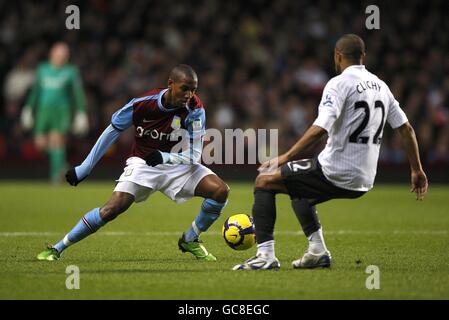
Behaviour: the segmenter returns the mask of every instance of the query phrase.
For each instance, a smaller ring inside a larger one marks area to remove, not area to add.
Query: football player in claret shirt
[[[205,132],[205,111],[201,101],[195,93],[198,85],[198,79],[194,70],[189,65],[179,65],[171,71],[168,82],[168,88],[151,90],[143,96],[132,100],[112,115],[111,123],[103,132],[87,157],[82,164],[67,171],[66,178],[69,184],[76,186],[88,176],[96,164],[122,132],[133,125],[135,132],[135,141],[123,172],[119,179],[110,199],[104,206],[93,209],[84,215],[75,227],[61,240],[38,255],[39,260],[57,260],[66,248],[90,235],[128,209],[132,203],[146,200],[152,192],[159,191],[179,204],[195,196],[204,197],[200,211],[189,229],[183,233],[178,242],[179,249],[184,252],[190,252],[198,259],[208,261],[216,261],[215,257],[209,253],[199,239],[200,233],[206,231],[217,219],[227,202],[229,187],[209,169],[199,163],[201,156],[203,139]],[[177,152],[173,149],[184,139],[187,143],[187,147]]]

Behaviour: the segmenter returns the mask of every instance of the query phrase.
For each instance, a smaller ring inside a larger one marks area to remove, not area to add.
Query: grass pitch
[[[276,253],[281,263],[281,271],[253,272],[231,271],[231,267],[255,254],[255,247],[245,251],[234,251],[225,245],[220,233],[225,217],[238,213],[251,213],[253,197],[251,184],[230,183],[231,193],[228,205],[215,225],[201,236],[207,248],[219,259],[216,263],[198,262],[189,254],[182,254],[177,247],[177,241],[181,233],[190,226],[200,207],[201,199],[197,198],[178,206],[160,193],[152,195],[146,202],[134,205],[126,212],[95,234],[69,248],[57,262],[41,262],[34,259],[47,243],[52,243],[62,238],[86,212],[105,203],[113,188],[113,183],[98,183],[86,181],[77,187],[51,187],[43,183],[1,182],[0,187],[0,299],[449,299],[449,186],[432,186],[425,200],[417,203],[407,186],[376,186],[374,190],[357,200],[335,200],[317,206],[328,247],[334,257],[332,269],[326,270],[292,270],[291,261],[299,257],[306,248],[306,240],[293,213],[287,196],[277,196]],[[80,269],[80,290],[66,289],[66,267],[74,264]],[[380,269],[380,289],[368,290],[365,286],[368,276],[366,269],[371,264]]]

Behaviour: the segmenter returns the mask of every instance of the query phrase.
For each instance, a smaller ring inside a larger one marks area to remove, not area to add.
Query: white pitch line
[[[0,232],[0,236],[3,237],[9,237],[34,236],[50,236],[57,235],[60,233],[52,232]]]
[[[402,235],[424,235],[445,236],[449,235],[449,231],[445,230],[396,230],[390,231],[368,230],[323,230],[325,235]],[[179,236],[182,231],[176,232],[138,232],[116,231],[101,231],[96,234],[103,236],[114,236],[118,237],[123,236],[166,236]],[[0,232],[0,237],[18,237],[41,236],[62,236],[64,233],[54,232]],[[302,231],[288,231],[279,231],[275,232],[275,235],[300,236],[302,235]],[[221,232],[213,231],[204,233],[207,235],[221,235]]]

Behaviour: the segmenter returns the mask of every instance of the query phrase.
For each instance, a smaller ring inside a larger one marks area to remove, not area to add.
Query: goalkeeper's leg
[[[56,131],[52,131],[49,135],[49,144],[48,151],[50,163],[50,179],[52,183],[56,184],[60,183],[62,178],[66,163],[66,153],[65,136],[61,133]]]

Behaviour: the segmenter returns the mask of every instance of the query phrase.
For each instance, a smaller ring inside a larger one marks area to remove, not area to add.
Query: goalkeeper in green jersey
[[[73,114],[72,132],[76,135],[83,135],[87,133],[88,127],[88,121],[85,108],[85,98],[78,69],[74,66],[67,63],[70,53],[67,44],[60,42],[54,45],[51,49],[48,62],[40,64],[37,69],[35,82],[21,116],[22,127],[29,130],[34,126],[35,144],[39,151],[48,151],[50,163],[50,178],[53,183],[60,182],[66,162],[65,142],[66,135],[69,130]]]

